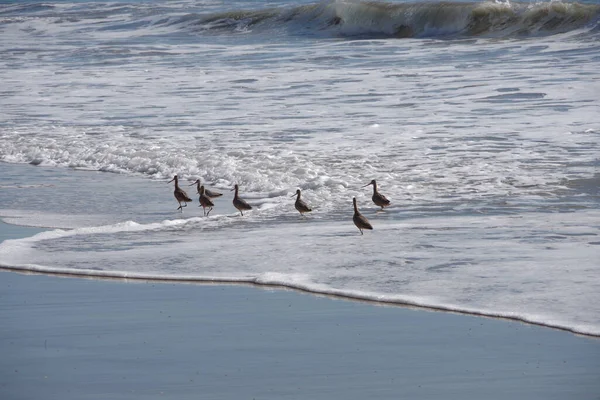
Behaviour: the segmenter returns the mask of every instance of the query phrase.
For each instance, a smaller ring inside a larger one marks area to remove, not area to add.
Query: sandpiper
[[[212,211],[214,204],[208,196],[206,195],[204,186],[200,186],[199,191],[200,196],[199,199],[200,205],[203,207],[204,215],[207,216],[209,215],[210,211]],[[209,208],[208,212],[205,211],[208,206]]]
[[[178,184],[178,177],[176,174],[172,180],[167,183],[169,183],[174,181],[175,183],[174,196],[178,202],[179,204],[178,210],[181,210],[183,213],[182,207],[186,207],[187,206],[186,202],[191,202],[192,200],[183,189],[180,188]]]
[[[353,200],[354,212],[353,221],[356,226],[360,231],[362,236],[363,232],[363,229],[373,230],[372,226],[366,217],[365,217],[358,211],[356,198],[354,196]]]
[[[217,197],[222,196],[222,193],[213,191],[210,190],[205,188],[205,195],[210,198],[214,198]],[[197,190],[198,194],[200,194],[200,190],[201,184],[199,179],[196,180],[196,181],[189,185],[190,186],[197,185]]]
[[[298,196],[295,202],[295,207],[301,214],[302,215],[306,212],[311,212],[312,210],[307,204],[307,203],[302,200],[301,199],[301,190],[297,189],[296,193],[290,197]]]
[[[242,216],[243,216],[243,210],[248,210],[252,209],[252,206],[251,206],[244,200],[238,197],[238,194],[239,188],[238,184],[235,184],[234,189],[231,190],[235,190],[235,194],[233,200],[233,204],[235,208],[239,210]]]
[[[390,200],[389,200],[382,194],[378,192],[376,180],[373,179],[371,182],[364,186],[362,187],[365,187],[369,185],[373,185],[373,190],[372,201],[377,205],[381,207],[381,209],[390,205]]]

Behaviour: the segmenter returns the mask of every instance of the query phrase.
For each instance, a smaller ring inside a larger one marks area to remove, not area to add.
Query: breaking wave
[[[562,2],[524,3],[494,2],[473,3],[451,2],[419,3],[406,3],[335,1],[328,3],[311,4],[289,9],[273,9],[225,12],[208,15],[190,14],[183,16],[167,18],[157,21],[157,25],[177,26],[191,31],[217,34],[224,31],[242,33],[284,28],[290,33],[341,37],[366,37],[399,38],[492,36],[497,37],[515,37],[556,34],[582,28],[590,24],[597,24],[600,13],[600,5]]]
[[[121,5],[100,4],[99,8],[71,8],[65,5],[32,4],[0,6],[0,25],[15,23],[29,23],[27,30],[40,29],[37,22],[44,21],[57,25],[74,24],[77,30],[81,29],[81,22],[90,30],[131,30],[142,35],[152,35],[173,32],[187,32],[191,34],[207,34],[211,35],[276,33],[303,36],[354,38],[406,38],[491,36],[496,37],[522,37],[557,34],[587,27],[597,30],[600,13],[600,5],[596,4],[556,1],[531,3],[527,2],[409,2],[405,3],[351,0],[332,0],[290,7],[277,7],[249,10],[230,10],[214,9],[207,11],[180,14],[165,6],[137,4]]]

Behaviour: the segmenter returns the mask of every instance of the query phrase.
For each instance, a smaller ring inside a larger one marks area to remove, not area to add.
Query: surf
[[[564,2],[519,3],[499,2],[456,2],[400,3],[365,1],[333,1],[326,3],[318,3],[291,8],[229,11],[209,14],[191,14],[162,20],[156,25],[168,25],[200,34],[239,33],[249,34],[277,30],[281,30],[293,35],[307,35],[349,38],[363,37],[389,38],[474,37],[486,36],[501,37],[522,37],[557,34],[597,24],[600,9],[599,5]]]

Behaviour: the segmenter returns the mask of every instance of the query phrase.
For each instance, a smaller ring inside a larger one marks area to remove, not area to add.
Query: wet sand
[[[74,278],[0,271],[0,391],[2,399],[136,399],[141,398],[208,399],[389,399],[598,399],[600,395],[600,340],[519,322],[338,299],[288,290],[239,285],[216,285]],[[32,235],[39,230],[0,223],[1,240]]]
[[[3,399],[107,399],[161,398],[194,399],[278,399],[282,398],[315,399],[413,398],[478,399],[597,399],[600,392],[600,340],[515,322],[334,299],[284,290],[268,290],[246,286],[180,284],[69,278],[0,272],[0,354],[0,391]]]

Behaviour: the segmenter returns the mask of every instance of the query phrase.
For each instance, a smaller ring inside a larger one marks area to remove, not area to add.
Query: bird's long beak
[[[194,182],[187,186],[192,186],[196,184],[198,182],[196,181]]]
[[[293,197],[297,196],[297,193],[296,193],[291,196],[289,197]]]
[[[371,183],[369,183],[363,186],[361,187],[365,187],[371,185]]]
[[[167,183],[170,183],[174,181],[176,179],[174,178],[172,179]]]

